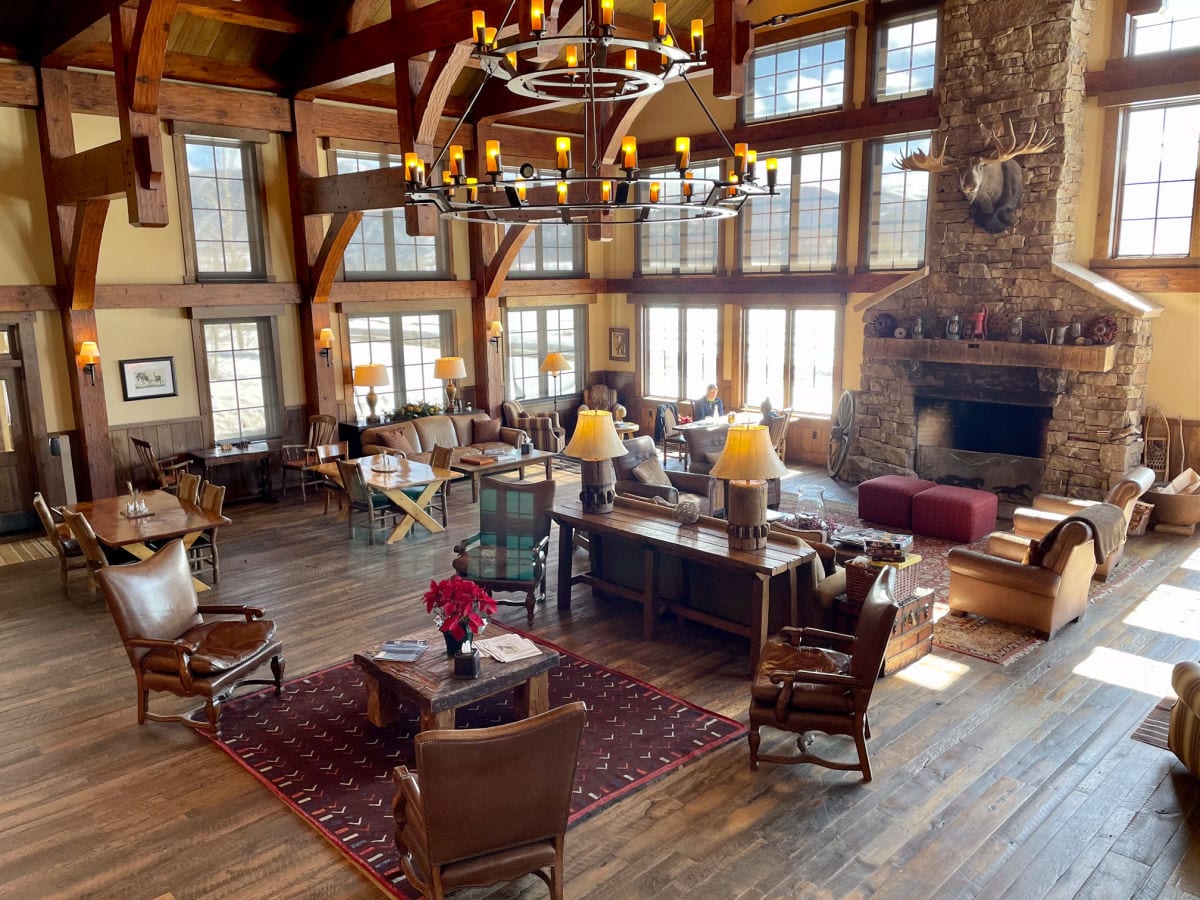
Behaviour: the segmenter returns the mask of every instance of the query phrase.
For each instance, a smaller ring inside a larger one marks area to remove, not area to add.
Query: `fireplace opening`
[[[926,398],[916,398],[918,445],[1032,458],[1041,458],[1044,432],[1052,413],[1048,407]]]

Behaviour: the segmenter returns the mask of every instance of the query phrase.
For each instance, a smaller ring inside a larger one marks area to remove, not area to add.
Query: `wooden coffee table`
[[[353,660],[363,671],[367,692],[367,718],[374,725],[382,727],[397,719],[400,701],[408,700],[416,704],[420,712],[420,731],[454,728],[456,709],[510,689],[514,691],[513,707],[517,717],[526,718],[547,711],[549,707],[547,672],[559,664],[560,659],[557,653],[540,645],[542,652],[539,656],[503,664],[481,656],[481,676],[475,679],[456,678],[453,673],[453,659],[446,657],[442,635],[435,627],[403,638],[428,640],[429,648],[421,658],[413,663],[375,661],[370,650],[355,654]]]
[[[471,476],[472,503],[478,502],[478,497],[480,478],[488,475],[519,470],[519,477],[524,479],[524,471],[526,467],[540,464],[544,465],[546,480],[553,480],[552,463],[557,454],[551,452],[534,449],[526,454],[515,451],[503,457],[497,457],[494,462],[482,465],[461,462],[461,458],[454,459],[450,465],[451,470]]]

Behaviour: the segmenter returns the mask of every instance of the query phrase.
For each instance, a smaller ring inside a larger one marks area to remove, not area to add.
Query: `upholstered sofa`
[[[1171,715],[1167,745],[1195,776],[1200,777],[1200,664],[1190,661],[1177,663],[1173,670],[1172,684],[1178,698]]]
[[[522,430],[500,426],[495,440],[489,440],[484,432],[496,430],[498,424],[482,412],[430,416],[399,422],[382,424],[365,429],[361,435],[363,455],[403,452],[406,457],[427,463],[434,447],[469,448],[480,451],[491,449],[511,450],[520,446],[527,436]]]
[[[706,474],[711,471],[724,448],[728,432],[728,425],[724,423],[716,423],[710,427],[692,428],[685,431],[689,458],[688,471],[697,474]],[[770,508],[775,509],[779,506],[781,494],[780,479],[770,479],[767,483],[767,503]]]
[[[616,476],[616,491],[620,494],[628,494],[648,498],[660,497],[673,505],[684,499],[695,500],[702,515],[715,515],[724,509],[722,481],[707,475],[663,469],[658,462],[657,449],[651,436],[642,436],[625,442],[626,455],[614,458],[613,463]],[[646,483],[633,471],[651,459],[657,465],[656,472],[661,474],[666,484]]]

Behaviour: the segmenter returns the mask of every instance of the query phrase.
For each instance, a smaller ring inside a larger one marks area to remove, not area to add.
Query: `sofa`
[[[706,474],[711,471],[724,448],[728,432],[728,423],[717,423],[708,427],[686,429],[686,439],[688,447],[688,472],[698,474]],[[780,479],[769,479],[767,483],[767,506],[772,509],[778,509],[781,496],[781,486]]]
[[[381,424],[364,429],[361,436],[363,455],[402,452],[407,458],[428,464],[433,447],[468,448],[482,452],[490,449],[511,450],[518,448],[527,438],[526,432],[518,429],[499,426],[497,440],[476,439],[488,426],[475,426],[473,422],[494,423],[485,412],[434,415],[400,422]],[[489,424],[493,431],[496,424]]]
[[[652,437],[646,435],[625,442],[626,455],[614,458],[613,462],[616,478],[615,490],[619,494],[629,494],[646,498],[659,497],[673,505],[684,499],[695,500],[702,515],[715,515],[724,509],[722,482],[708,475],[685,472],[664,470],[658,461],[657,450]],[[655,470],[667,484],[646,483],[633,470],[652,459],[657,466]]]
[[[1170,719],[1168,738],[1168,747],[1195,776],[1200,777],[1200,664],[1190,661],[1177,663],[1173,670],[1172,685],[1178,697]]]

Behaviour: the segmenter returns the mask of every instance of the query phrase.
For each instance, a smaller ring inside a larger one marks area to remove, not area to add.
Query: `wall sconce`
[[[81,343],[79,354],[79,361],[82,366],[82,370],[88,377],[91,385],[95,386],[95,367],[99,360],[99,353],[97,343],[93,341],[85,341]]]
[[[321,329],[318,338],[319,348],[319,355],[324,358],[327,367],[331,367],[331,355],[332,347],[334,342],[332,330],[327,327]]]
[[[488,340],[498,353],[500,349],[500,342],[503,335],[503,327],[501,321],[493,321],[488,330]]]

